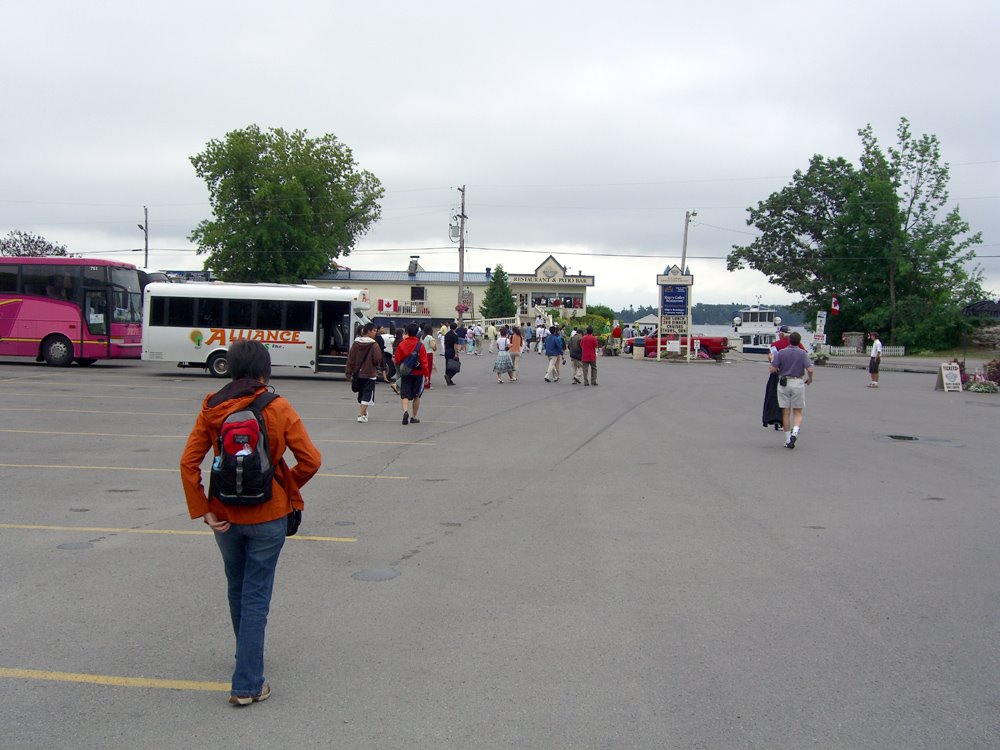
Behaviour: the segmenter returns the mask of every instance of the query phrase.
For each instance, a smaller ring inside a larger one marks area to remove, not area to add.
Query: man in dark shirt
[[[458,347],[459,337],[456,330],[458,325],[453,321],[449,326],[449,331],[445,334],[444,339],[445,373],[444,377],[448,386],[454,385],[452,378],[452,374],[457,374],[458,356]]]

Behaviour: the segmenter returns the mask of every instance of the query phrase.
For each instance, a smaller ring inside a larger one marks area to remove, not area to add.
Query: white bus
[[[177,361],[179,367],[202,367],[218,378],[228,376],[227,352],[231,343],[240,339],[259,340],[269,349],[273,365],[309,368],[314,372],[343,372],[347,353],[353,340],[356,324],[368,321],[364,313],[370,306],[367,289],[324,288],[307,285],[245,284],[214,282],[165,283],[155,282],[145,287],[142,359],[152,361]]]

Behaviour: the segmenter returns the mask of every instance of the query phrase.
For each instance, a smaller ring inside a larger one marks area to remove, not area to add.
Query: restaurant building
[[[344,268],[304,281],[317,286],[368,288],[371,306],[368,316],[380,322],[407,322],[414,320],[438,323],[456,319],[459,301],[458,272],[427,271],[419,264],[419,256],[412,256],[407,269],[403,271],[359,270]],[[550,255],[530,273],[511,273],[505,269],[516,303],[520,323],[533,322],[537,315],[546,315],[548,310],[558,310],[564,318],[587,314],[587,289],[594,286],[594,277],[581,274],[569,275],[565,267]],[[480,272],[465,270],[463,303],[469,307],[462,317],[466,320],[480,318],[479,307],[492,280],[491,268]]]

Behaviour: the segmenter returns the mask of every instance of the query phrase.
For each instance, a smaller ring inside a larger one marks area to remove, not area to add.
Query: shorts
[[[880,358],[871,357],[868,366],[868,372],[871,374],[875,374],[879,373]]]
[[[374,403],[375,386],[376,382],[374,379],[366,378],[361,380],[361,389],[357,395],[358,404],[369,405]]]
[[[801,378],[796,378],[788,377],[786,385],[783,386],[779,384],[777,394],[778,406],[783,409],[792,408],[801,409],[805,407],[805,381]]]
[[[424,390],[425,381],[423,374],[412,374],[399,378],[400,398],[407,399],[411,400],[420,398]]]

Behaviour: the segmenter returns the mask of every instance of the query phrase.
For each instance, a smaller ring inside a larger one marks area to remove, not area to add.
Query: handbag
[[[302,518],[302,511],[298,509],[294,509],[287,515],[287,527],[286,536],[292,536],[296,534],[300,526]]]
[[[461,368],[461,363],[459,359],[455,358],[450,358],[446,360],[446,372],[449,377],[459,373]]]

